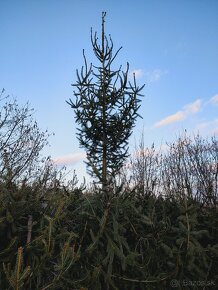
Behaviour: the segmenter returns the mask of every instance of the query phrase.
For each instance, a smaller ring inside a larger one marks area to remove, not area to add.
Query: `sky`
[[[90,28],[101,34],[101,14],[103,10],[107,12],[105,27],[105,33],[111,35],[115,49],[122,48],[116,60],[117,67],[122,65],[124,69],[128,60],[130,67],[130,80],[134,71],[139,85],[145,84],[143,91],[144,95],[139,113],[144,119],[138,119],[129,143],[131,153],[144,132],[145,145],[149,146],[154,142],[157,146],[174,140],[185,130],[190,134],[200,134],[205,137],[218,136],[218,0],[138,0],[134,1],[92,0],[0,0],[0,90],[5,89],[6,93],[16,98],[19,104],[23,105],[28,101],[35,110],[34,116],[42,130],[47,130],[55,135],[49,138],[50,146],[44,151],[45,155],[50,155],[58,166],[66,165],[71,170],[75,169],[80,181],[84,175],[88,180],[86,173],[84,149],[79,147],[79,143],[76,137],[77,128],[73,111],[65,101],[74,98],[72,83],[76,82],[76,69],[80,69],[83,64],[82,50],[84,49],[88,62],[97,63],[93,53],[90,41]]]

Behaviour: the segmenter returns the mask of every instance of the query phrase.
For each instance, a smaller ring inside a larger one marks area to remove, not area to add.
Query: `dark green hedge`
[[[6,184],[1,184],[0,191],[0,289],[72,289],[121,289],[137,290],[146,289],[218,289],[218,214],[216,207],[206,207],[190,198],[184,197],[179,199],[150,195],[141,196],[133,190],[127,189],[115,194],[109,193],[106,199],[98,189],[90,193],[83,194],[78,190],[67,191],[60,188],[34,191],[31,187],[27,188],[11,187]]]

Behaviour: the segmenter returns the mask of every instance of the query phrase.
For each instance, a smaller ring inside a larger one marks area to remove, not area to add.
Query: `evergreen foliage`
[[[33,222],[31,240],[27,244],[28,228],[28,206],[33,200],[26,201],[23,211],[19,210],[19,203],[15,203],[11,216],[1,213],[1,242],[3,236],[5,241],[0,250],[0,285],[1,289],[136,289],[173,289],[170,284],[173,279],[180,281],[182,286],[182,281],[207,281],[212,285],[207,289],[215,289],[218,282],[217,268],[218,264],[218,220],[217,209],[208,207],[202,208],[200,203],[186,197],[183,199],[158,197],[154,195],[140,197],[135,194],[135,190],[124,189],[105,206],[100,188],[80,196],[75,189],[66,191],[53,188],[54,194],[50,192],[45,193],[46,207],[38,201],[38,207],[33,207],[31,211]],[[194,287],[186,288],[181,287],[181,289],[191,289]],[[22,229],[18,226],[22,224]]]
[[[97,34],[91,33],[91,40],[94,53],[100,64],[97,66],[92,65],[88,66],[84,52],[83,53],[85,65],[79,74],[77,69],[77,83],[73,85],[78,89],[74,94],[77,97],[75,103],[71,100],[67,103],[74,109],[76,116],[76,122],[80,125],[78,137],[81,146],[86,149],[89,172],[92,176],[97,177],[102,184],[106,185],[109,177],[114,177],[122,167],[128,155],[128,140],[132,132],[138,114],[139,104],[141,100],[139,99],[140,93],[144,86],[137,87],[135,77],[132,85],[128,80],[129,65],[127,62],[127,69],[123,72],[121,67],[115,70],[111,67],[120,49],[114,53],[113,50],[113,43],[111,37],[107,38],[104,31],[105,14],[103,11],[102,18],[102,28],[101,45],[98,44],[98,39]]]

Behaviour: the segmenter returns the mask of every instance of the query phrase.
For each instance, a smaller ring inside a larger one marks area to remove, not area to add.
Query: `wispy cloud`
[[[175,122],[176,122],[184,120],[186,116],[185,115],[184,111],[180,111],[176,112],[176,113],[169,116],[159,121],[153,126],[158,127],[164,126]]]
[[[202,103],[203,102],[199,99],[198,99],[192,103],[189,104],[184,106],[184,108],[183,113],[184,111],[186,115],[194,114],[200,111]]]
[[[54,159],[54,163],[57,165],[73,165],[82,160],[85,158],[86,154],[82,152],[78,152],[78,153],[71,154],[60,156]]]
[[[182,110],[179,111],[174,114],[170,115],[154,124],[154,127],[160,127],[165,126],[169,124],[185,120],[187,117],[198,112],[201,108],[202,102],[199,98],[195,102],[185,105]]]
[[[216,95],[212,97],[212,98],[208,101],[214,105],[218,106],[218,94],[216,94]]]
[[[135,74],[135,78],[137,79],[142,77],[143,75],[143,70],[141,69],[136,69],[132,71],[132,74]]]
[[[218,137],[218,127],[214,130],[213,135],[217,135]]]
[[[146,76],[146,80],[150,83],[159,81],[162,77],[168,73],[168,71],[167,70],[155,69],[154,70],[146,72],[145,75]]]
[[[207,130],[208,126],[212,125],[211,124],[211,122],[207,121],[209,122],[201,122],[197,123],[194,129],[194,132],[198,133],[199,132],[203,132],[201,131]]]
[[[131,73],[131,75],[135,74],[136,79],[138,79],[144,76],[145,76],[146,82],[152,83],[155,82],[159,81],[162,77],[168,73],[168,71],[167,70],[155,69],[151,71],[144,72],[143,70],[139,68],[140,69],[134,69]]]
[[[218,119],[215,119],[214,122],[214,127],[212,131],[212,135],[217,135],[218,137]]]
[[[218,119],[215,119],[210,121],[204,122],[202,122],[198,124],[197,125],[194,131],[197,133],[201,133],[201,135],[205,135],[210,136],[218,135]]]

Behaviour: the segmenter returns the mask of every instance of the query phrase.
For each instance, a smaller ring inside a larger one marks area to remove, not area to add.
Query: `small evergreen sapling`
[[[77,89],[74,93],[76,99],[74,103],[71,99],[67,102],[74,110],[76,121],[80,126],[78,136],[80,146],[86,148],[88,171],[93,177],[97,177],[104,189],[109,181],[109,177],[115,177],[116,173],[120,170],[128,156],[128,140],[132,133],[138,114],[138,110],[140,106],[140,91],[143,89],[144,85],[140,87],[136,85],[135,75],[133,75],[133,84],[128,81],[129,64],[127,62],[127,68],[123,72],[121,66],[115,70],[111,67],[120,49],[113,53],[113,44],[112,39],[105,36],[104,25],[106,13],[102,12],[102,26],[101,45],[99,45],[97,34],[91,32],[91,41],[94,53],[99,62],[98,66],[91,65],[89,67],[83,50],[84,64],[80,72],[77,69],[77,83],[72,85]]]

